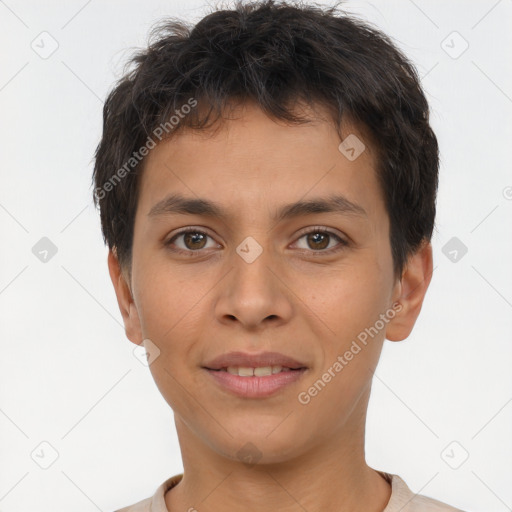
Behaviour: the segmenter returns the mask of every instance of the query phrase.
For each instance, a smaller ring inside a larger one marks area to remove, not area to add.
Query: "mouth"
[[[232,375],[236,375],[242,377],[263,377],[288,372],[295,372],[308,369],[305,367],[292,368],[279,365],[271,365],[273,366],[257,367],[230,366],[217,369],[213,368],[203,367],[207,370],[218,372],[226,372]]]
[[[222,391],[238,398],[251,399],[264,399],[275,395],[301,380],[308,370],[306,367],[294,368],[290,368],[278,366],[270,367],[231,367],[216,369],[207,368],[203,367],[213,381]]]
[[[230,352],[219,356],[203,365],[202,367],[219,387],[223,391],[236,396],[246,398],[266,398],[271,396],[299,381],[308,370],[307,366],[291,357],[277,352],[250,353],[244,352]]]
[[[254,369],[259,371],[256,374],[263,371],[267,374],[281,372],[283,369],[288,370],[296,370],[308,367],[305,363],[298,361],[291,357],[277,352],[271,352],[251,353],[236,351],[223,354],[205,363],[202,367],[213,370],[223,370],[229,372],[235,369],[242,370],[243,374],[247,373],[249,377],[248,369]]]

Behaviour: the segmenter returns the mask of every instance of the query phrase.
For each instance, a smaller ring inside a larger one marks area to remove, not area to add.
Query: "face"
[[[389,234],[389,222],[375,173],[375,162],[369,145],[355,160],[339,149],[340,140],[330,122],[318,120],[306,125],[287,125],[270,120],[256,107],[245,103],[236,119],[227,121],[215,135],[186,131],[157,146],[148,156],[141,181],[134,231],[131,283],[125,283],[112,253],[109,257],[110,270],[129,339],[138,345],[144,339],[150,353],[155,345],[160,352],[149,367],[162,396],[173,409],[178,429],[216,454],[236,461],[243,446],[255,446],[262,462],[284,461],[362,426],[366,405],[362,397],[367,397],[384,338],[395,340],[404,338],[412,328],[426,290],[425,272],[428,268],[428,251],[416,260],[411,260],[409,280],[394,280]],[[205,365],[217,356],[233,351],[255,354],[269,350],[291,357],[307,368],[291,382],[267,397],[239,396],[220,385]],[[222,217],[174,211],[162,202],[171,194],[214,202],[222,211]],[[298,208],[286,215],[277,215],[289,204],[314,200],[327,200],[334,195],[344,198],[333,211],[309,211]],[[345,127],[344,139],[351,134],[366,142],[356,128]],[[393,309],[394,302],[401,301],[401,312]]]

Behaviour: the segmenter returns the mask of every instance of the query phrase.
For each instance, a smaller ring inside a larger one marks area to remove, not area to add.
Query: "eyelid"
[[[344,241],[348,242],[346,235],[339,231],[334,228],[327,227],[318,225],[309,226],[300,230],[297,235],[298,237],[302,237],[303,235],[312,233],[316,232],[320,232],[335,235]]]

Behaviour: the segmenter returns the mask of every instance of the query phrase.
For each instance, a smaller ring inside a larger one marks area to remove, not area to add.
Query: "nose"
[[[293,294],[284,274],[279,268],[270,250],[264,250],[254,257],[245,257],[255,250],[249,246],[249,251],[241,256],[238,251],[233,253],[232,262],[232,267],[227,276],[221,282],[219,288],[220,292],[216,306],[216,315],[219,321],[232,323],[239,322],[244,328],[252,330],[265,327],[269,322],[279,326],[289,321],[293,312]]]

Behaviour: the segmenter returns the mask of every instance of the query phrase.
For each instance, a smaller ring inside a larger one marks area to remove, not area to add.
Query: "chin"
[[[257,465],[284,463],[298,456],[301,443],[296,434],[284,429],[280,431],[280,427],[275,428],[279,423],[274,423],[271,428],[267,429],[258,428],[258,431],[244,429],[239,431],[235,429],[225,428],[234,436],[228,438],[224,437],[224,442],[220,447],[217,441],[212,444],[217,444],[217,451],[224,456],[232,460],[241,462],[250,467]]]

